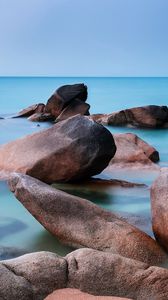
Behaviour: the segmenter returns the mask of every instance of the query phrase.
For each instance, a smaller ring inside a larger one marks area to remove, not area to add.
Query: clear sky
[[[168,0],[0,0],[0,76],[16,75],[65,76],[168,76]]]

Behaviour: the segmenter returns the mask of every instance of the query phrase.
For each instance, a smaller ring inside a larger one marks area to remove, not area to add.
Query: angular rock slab
[[[14,193],[16,197],[35,218],[49,231],[65,244],[77,248],[87,247],[107,252],[118,254],[152,264],[156,265],[167,259],[167,255],[164,252],[154,240],[146,234],[128,223],[114,213],[106,211],[87,200],[73,196],[44,184],[38,180],[25,175],[17,174],[13,174],[13,176],[9,181],[10,190]]]
[[[158,242],[168,251],[168,171],[166,172],[162,172],[159,176],[154,182],[151,188],[151,196],[152,216],[152,225],[155,236]]]
[[[152,128],[163,128],[168,126],[168,107],[166,106],[148,105],[150,106],[137,107],[123,110],[109,114],[96,114],[90,117],[92,118],[92,119],[97,121],[99,123],[107,125],[120,126],[125,126],[129,125],[137,127]]]
[[[58,290],[54,292],[46,298],[44,299],[47,300],[132,300],[130,299],[122,298],[110,296],[99,296],[89,295],[91,294],[80,292],[82,291],[75,289],[68,288],[64,289]]]
[[[14,141],[0,147],[0,171],[18,172],[26,174],[48,183],[52,183],[58,181],[62,182],[76,180],[89,177],[99,173],[104,170],[115,153],[116,148],[112,134],[104,127],[90,120],[86,117],[79,115],[58,123],[50,128]]]
[[[69,105],[65,107],[63,111],[61,113],[56,120],[57,122],[60,121],[67,119],[70,117],[71,117],[78,114],[83,115],[89,115],[89,111],[90,105],[80,100],[76,99],[74,99]]]
[[[54,94],[48,99],[45,109],[45,112],[49,113],[54,116],[55,116],[55,118],[59,116],[61,112],[69,103],[75,99],[77,99],[85,102],[87,98],[87,86],[86,86],[83,84],[76,84],[72,85],[66,85],[62,86],[56,90]]]
[[[45,105],[42,103],[38,103],[40,104],[35,104],[28,107],[20,111],[17,116],[14,117],[29,117],[34,114],[37,113],[43,113],[45,108]]]

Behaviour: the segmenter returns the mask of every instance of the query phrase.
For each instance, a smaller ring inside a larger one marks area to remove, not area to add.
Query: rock
[[[91,180],[83,181],[83,185],[85,185],[85,184],[90,187],[93,186],[111,186],[118,186],[126,188],[143,187],[147,187],[147,185],[139,183],[129,182],[124,180],[112,179],[108,179],[94,178],[89,179]]]
[[[84,293],[79,290],[70,288],[66,288],[66,289],[57,290],[53,293],[48,296],[45,300],[125,300],[130,300],[130,299],[114,297],[112,296],[107,297],[105,296],[97,296],[91,295],[87,293]]]
[[[67,105],[58,117],[57,116],[56,122],[61,121],[78,114],[83,115],[89,115],[89,111],[90,105],[80,100],[76,99],[74,99],[68,106]]]
[[[168,300],[168,270],[162,268],[150,266],[146,264],[117,255],[102,252],[89,249],[80,249],[69,254],[65,257],[68,263],[69,276],[68,277],[68,287],[73,288],[80,289],[81,291],[96,295],[127,297],[137,300]]]
[[[153,147],[141,139],[136,135],[131,133],[125,133],[123,134],[115,134],[114,137],[115,142],[117,149],[115,156],[111,161],[111,164],[133,164],[137,163],[146,164],[152,164],[152,162],[158,162],[159,160],[159,154],[157,150]]]
[[[151,188],[151,196],[152,216],[152,225],[155,236],[158,242],[168,251],[168,199],[168,172],[162,172],[158,178],[156,179]]]
[[[20,111],[17,116],[14,117],[28,117],[36,113],[43,113],[44,109],[45,109],[45,105],[42,103],[38,103],[40,104],[35,104],[31,106],[30,106],[27,108]]]
[[[108,165],[110,159],[114,156],[116,149],[115,144],[111,133],[107,129],[83,116],[79,116],[79,115],[58,123],[50,128],[14,141],[0,147],[0,171],[15,171],[27,174],[48,183],[59,181],[62,182],[83,179],[99,173]]]
[[[137,127],[154,128],[158,128],[167,127],[168,125],[168,107],[166,106],[148,105],[150,106],[138,107],[123,110],[109,114],[94,115],[89,118],[91,118],[99,123],[108,125],[119,126],[125,126],[129,125]]]
[[[167,256],[164,252],[151,237],[129,224],[112,212],[108,212],[87,200],[74,196],[53,188],[29,176],[18,174],[13,174],[13,177],[9,181],[10,190],[14,193],[16,197],[39,222],[49,231],[65,244],[75,248],[88,247],[111,253],[115,253],[151,264],[157,264],[167,259]]]
[[[0,260],[5,260],[15,258],[25,254],[27,251],[20,249],[12,247],[6,247],[0,246]]]
[[[87,87],[83,84],[76,84],[72,85],[65,85],[57,89],[55,93],[51,96],[47,102],[45,109],[45,112],[49,113],[57,118],[60,114],[61,112],[72,100],[77,99],[85,102],[87,98]]]
[[[54,119],[52,115],[48,113],[35,113],[29,117],[28,120],[34,122],[39,122],[50,121],[54,121]]]
[[[5,299],[12,300],[16,299],[25,300],[30,300],[34,299],[38,300],[42,300],[49,294],[55,290],[65,288],[67,283],[67,263],[65,259],[57,256],[58,255],[47,252],[38,252],[36,253],[28,254],[20,257],[16,259],[0,262],[0,276],[1,280],[0,291],[0,299]]]

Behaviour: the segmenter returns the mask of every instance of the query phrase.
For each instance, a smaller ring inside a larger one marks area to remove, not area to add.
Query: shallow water
[[[0,120],[1,129],[0,138],[0,145],[20,137],[49,127],[50,123],[40,123],[39,128],[36,123],[32,123],[24,119],[8,119],[9,115],[14,114],[21,109],[32,104],[39,102],[44,102],[59,85],[79,82],[83,82],[87,84],[89,89],[89,101],[92,113],[108,113],[125,108],[150,104],[167,105],[168,101],[168,78],[0,78],[0,116],[6,116],[6,120]],[[0,182],[0,245],[21,248],[26,250],[27,252],[32,251],[45,250],[54,251],[62,255],[72,250],[63,246],[37,222],[15,198],[4,182]],[[131,188],[107,187],[91,188],[84,184],[80,185],[60,184],[56,186],[75,195],[83,197],[109,210],[131,213],[138,215],[148,220],[150,219],[150,211],[149,188]],[[110,127],[109,129],[114,133],[123,132],[131,132],[135,133],[158,149],[160,153],[160,166],[168,166],[167,154],[168,150],[168,129],[163,129],[151,130]],[[104,172],[98,177],[105,178],[116,178],[150,184],[157,177],[157,172],[141,172],[137,171],[129,172],[117,171],[110,174]],[[148,225],[142,229],[152,236],[152,232]]]

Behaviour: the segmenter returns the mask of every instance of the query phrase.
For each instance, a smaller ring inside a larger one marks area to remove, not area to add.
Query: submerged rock
[[[0,260],[5,260],[15,258],[25,254],[26,253],[28,252],[25,250],[20,249],[12,247],[10,247],[0,246]]]
[[[48,185],[43,183],[38,180],[25,175],[17,174],[13,174],[13,178],[10,179],[9,184],[11,190],[15,195],[16,197],[27,209],[43,226],[65,244],[76,248],[87,247],[92,248],[111,253],[115,253],[155,265],[167,259],[167,256],[155,241],[149,236],[128,223],[114,213],[106,211],[87,200],[74,196],[53,188]]]
[[[138,107],[123,110],[109,114],[102,114],[94,115],[89,118],[91,118],[99,123],[107,125],[120,126],[125,126],[129,125],[137,127],[152,128],[158,128],[167,127],[168,125],[168,107],[166,106],[148,105],[150,106]]]
[[[49,295],[45,300],[131,300],[129,299],[110,296],[106,297],[107,296],[96,296],[86,293],[84,293],[77,289],[67,288],[59,290],[58,290]]]
[[[104,169],[105,169],[112,157],[114,156],[116,149],[112,134],[105,128],[101,125],[89,120],[85,117],[79,115],[58,123],[50,128],[14,141],[0,147],[0,171],[15,171],[27,174],[39,179],[45,182],[50,183],[57,181],[71,181],[89,177],[99,173]]]
[[[62,86],[56,90],[56,92],[51,96],[47,102],[45,109],[45,112],[49,113],[55,117],[56,118],[60,115],[61,111],[72,101],[76,99],[80,100],[85,102],[87,98],[87,86],[86,86],[83,84],[76,84],[72,85],[66,85]]]
[[[152,216],[152,225],[155,236],[158,242],[168,251],[168,172],[162,172],[158,178],[156,179],[151,188],[151,196]]]

